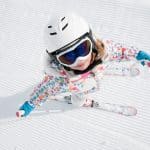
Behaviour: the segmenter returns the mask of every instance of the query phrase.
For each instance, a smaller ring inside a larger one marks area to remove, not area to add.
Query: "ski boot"
[[[32,111],[34,110],[35,106],[33,106],[30,104],[29,103],[27,100],[20,108],[19,111],[16,112],[16,116],[19,117],[24,117],[28,116],[31,112]]]

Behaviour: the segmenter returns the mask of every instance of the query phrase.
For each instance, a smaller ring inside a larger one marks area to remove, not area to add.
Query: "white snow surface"
[[[75,109],[60,113],[51,113],[40,116],[31,116],[19,119],[15,118],[5,118],[6,112],[9,112],[9,108],[13,105],[13,101],[20,98],[17,94],[25,91],[35,84],[41,81],[43,76],[42,57],[45,47],[43,40],[43,29],[50,16],[55,13],[76,12],[83,16],[92,25],[95,30],[101,37],[136,46],[140,49],[150,52],[150,4],[148,0],[98,0],[25,0],[14,0],[4,1],[0,1],[0,107],[1,111],[0,118],[0,150],[67,150],[65,149],[74,150],[150,150],[150,80],[149,74],[146,76],[142,75],[134,78],[124,77],[105,77],[101,83],[101,90],[94,94],[96,101],[135,106],[138,111],[138,115],[131,117],[127,117],[103,111],[88,108]],[[5,100],[7,100],[7,104],[3,105]],[[17,99],[10,99],[14,97]]]

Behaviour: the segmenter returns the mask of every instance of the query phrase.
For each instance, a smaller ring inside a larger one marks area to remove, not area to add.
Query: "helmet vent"
[[[49,34],[51,35],[56,35],[57,33],[56,32],[52,32],[52,33]],[[48,25],[48,28],[52,28],[51,24],[49,27]]]
[[[68,26],[68,22],[62,29],[62,31]]]
[[[56,35],[58,33],[54,32],[52,33],[49,34],[51,35]]]
[[[64,17],[60,20],[62,21],[66,18]]]

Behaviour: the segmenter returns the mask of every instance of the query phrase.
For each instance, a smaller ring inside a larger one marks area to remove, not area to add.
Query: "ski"
[[[101,102],[102,103],[96,102],[93,100],[92,101],[92,105],[91,107],[95,109],[99,109],[105,111],[111,112],[119,114],[126,116],[135,116],[137,113],[137,109],[131,106],[122,105],[109,103],[105,103]],[[36,112],[36,110],[31,113],[33,114],[41,114],[39,115],[50,113],[54,113],[63,112],[63,110],[40,110],[42,111],[37,110]],[[20,110],[16,112],[16,116],[18,117],[22,117],[24,115],[25,111],[21,110]]]
[[[137,109],[131,106],[126,106],[117,104],[105,103],[101,103],[93,101],[92,102],[92,107],[98,109],[110,112],[116,113],[127,116],[135,116],[137,113]]]

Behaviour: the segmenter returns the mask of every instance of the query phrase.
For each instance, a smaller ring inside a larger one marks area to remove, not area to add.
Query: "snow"
[[[49,113],[42,116],[32,116],[20,119],[14,118],[8,118],[13,112],[12,108],[17,103],[22,103],[28,95],[32,86],[41,81],[43,69],[42,67],[42,56],[45,49],[43,38],[43,29],[49,18],[53,13],[60,13],[72,11],[79,13],[94,27],[95,31],[99,33],[101,37],[106,38],[136,46],[141,49],[150,52],[150,48],[149,44],[150,38],[150,3],[146,0],[116,0],[112,1],[106,0],[85,0],[64,0],[32,0],[28,1],[24,0],[20,1],[14,0],[0,2],[0,62],[0,112],[0,149],[5,150],[46,150],[50,149],[55,150],[61,149],[112,150],[150,150],[150,110],[150,77],[144,75],[134,78],[122,77],[105,77],[101,82],[101,88],[99,93],[94,94],[95,98],[99,101],[118,104],[130,105],[136,107],[138,111],[137,116],[131,117],[127,117],[99,110],[81,108],[58,113]]]

